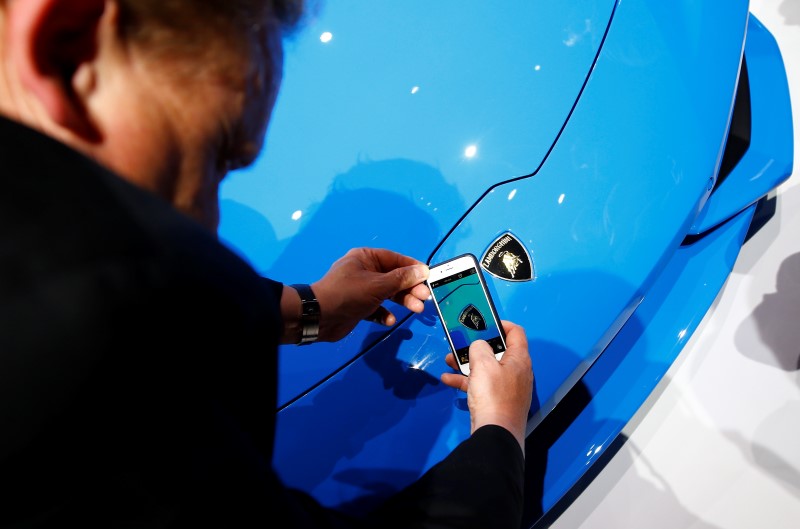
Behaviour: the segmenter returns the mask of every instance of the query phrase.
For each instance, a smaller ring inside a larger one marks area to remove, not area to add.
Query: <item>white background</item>
[[[800,529],[800,159],[800,0],[751,0],[751,11],[772,33],[779,43],[787,70],[792,101],[795,136],[795,174],[776,191],[777,209],[774,217],[743,247],[731,275],[715,304],[650,399],[622,433],[629,438],[598,475],[550,526],[556,529],[660,529]]]

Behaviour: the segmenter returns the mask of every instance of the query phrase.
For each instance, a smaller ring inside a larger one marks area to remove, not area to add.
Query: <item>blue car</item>
[[[543,524],[597,470],[595,466],[674,361],[719,293],[747,236],[770,218],[769,193],[790,176],[793,162],[793,130],[788,87],[781,53],[771,33],[750,13],[747,0],[585,0],[482,2],[372,0],[358,3],[322,2],[302,29],[286,42],[285,76],[263,153],[253,166],[230,175],[223,186],[220,237],[264,275],[289,283],[315,281],[345,251],[356,246],[387,247],[433,264],[466,252],[478,256],[499,314],[526,328],[535,377],[535,391],[528,424],[525,528]],[[471,433],[465,395],[438,382],[450,349],[432,303],[421,315],[392,305],[399,322],[391,329],[365,321],[342,341],[281,348],[275,466],[286,484],[306,491],[327,506],[358,513],[417,479]]]

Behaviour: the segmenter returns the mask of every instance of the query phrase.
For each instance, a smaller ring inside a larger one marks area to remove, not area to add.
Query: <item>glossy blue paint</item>
[[[722,145],[735,88],[747,17],[746,2],[731,5],[721,14],[687,2],[699,20],[662,3],[626,2],[617,9],[609,34],[586,87],[564,131],[541,169],[533,176],[497,186],[469,213],[443,244],[433,259],[437,261],[466,252],[480,254],[497,235],[508,229],[526,243],[536,263],[537,280],[519,285],[491,278],[500,313],[526,327],[530,341],[542,344],[539,352],[532,351],[540,407],[533,424],[543,417],[596,359],[632,313],[681,241],[709,192],[708,184]],[[719,34],[695,34],[695,24],[719,27]],[[632,43],[647,43],[647,50]]]
[[[691,235],[701,233],[713,227],[759,199],[787,179],[792,172],[794,138],[793,134],[791,105],[785,68],[780,51],[774,38],[755,17],[751,16],[747,34],[746,55],[749,59],[748,64],[751,98],[751,138],[748,150],[730,174],[714,192],[711,198],[695,220],[690,230]]]
[[[791,142],[769,140],[774,129],[780,134],[790,112],[779,54],[767,31],[752,18],[748,29],[747,1],[578,0],[557,2],[517,2],[503,10],[445,2],[371,2],[356,9],[331,2],[289,48],[286,81],[263,158],[225,183],[221,236],[265,274],[288,282],[314,280],[351,246],[386,246],[433,263],[467,251],[480,256],[501,232],[512,231],[526,246],[537,267],[535,281],[513,283],[486,275],[500,314],[526,327],[537,381],[530,421],[528,521],[532,523],[564,496],[616,436],[663,376],[726,281],[752,216],[752,203],[781,179],[762,171],[766,159],[786,175],[791,170]],[[439,383],[448,346],[432,305],[420,316],[392,306],[402,318],[394,330],[364,323],[342,342],[281,349],[276,467],[287,484],[307,491],[327,505],[358,512],[415,479],[470,434],[465,397]],[[753,82],[753,150],[711,195],[726,138],[746,34],[747,62]],[[693,244],[681,246],[688,232],[717,225]],[[324,30],[333,35],[326,44],[318,39]],[[464,148],[477,145],[474,158]]]
[[[264,152],[253,167],[230,175],[223,185],[220,236],[264,274],[286,282],[310,282],[321,276],[332,262],[356,245],[388,247],[425,261],[457,221],[492,184],[532,173],[541,163],[567,117],[590,70],[614,6],[613,0],[572,0],[558,3],[517,0],[503,4],[480,3],[466,7],[456,0],[434,2],[373,0],[357,7],[343,2],[322,2],[322,11],[287,47],[285,81],[277,103]],[[304,348],[284,347],[279,361],[282,376],[279,399],[283,404],[297,397],[371,345],[383,327],[366,323],[341,342]],[[332,33],[327,44],[320,39],[324,32]],[[465,151],[472,145],[477,149],[473,158]],[[401,319],[408,312],[395,306]]]
[[[584,402],[585,407],[574,406],[562,414],[569,418],[568,427],[563,430],[545,420],[528,439],[528,464],[542,463],[546,468],[544,476],[532,474],[528,480],[541,481],[542,498],[528,498],[534,503],[538,500],[542,511],[547,512],[583,477],[587,470],[617,438],[623,428],[661,380],[696,329],[730,274],[752,219],[755,206],[750,206],[705,237],[691,245],[679,247],[636,312],[574,389],[575,400]],[[534,511],[527,516],[527,522],[534,523],[540,514]],[[566,420],[553,414],[554,424]]]

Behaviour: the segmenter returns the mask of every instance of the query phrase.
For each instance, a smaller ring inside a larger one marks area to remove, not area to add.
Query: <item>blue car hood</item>
[[[609,0],[577,0],[550,2],[520,0],[504,4],[501,9],[491,3],[431,2],[393,2],[386,0],[359,4],[357,9],[346,2],[323,2],[300,31],[287,39],[283,82],[262,155],[251,167],[230,174],[221,188],[220,237],[265,275],[286,282],[312,282],[324,274],[332,262],[354,246],[386,247],[426,261],[459,221],[494,185],[536,172],[564,126],[590,72],[616,2]],[[366,322],[343,341],[281,354],[280,403],[290,401],[329,376],[382,337],[386,329]],[[401,307],[391,306],[400,319],[408,313]]]
[[[493,241],[517,237],[514,253],[529,259],[531,279],[485,274],[500,315],[525,327],[535,380],[528,441],[545,443],[527,453],[548,458],[544,478],[535,459],[531,469],[542,480],[542,498],[526,490],[526,506],[548,508],[585,472],[653,388],[707,310],[731,269],[753,211],[750,205],[791,174],[793,142],[785,71],[773,39],[748,12],[748,0],[580,0],[504,2],[500,9],[479,1],[327,2],[287,46],[285,79],[263,155],[252,168],[232,174],[223,187],[221,237],[266,275],[287,282],[312,282],[352,246],[388,247],[432,263],[466,252],[492,255]],[[431,303],[419,316],[388,302],[399,318],[392,330],[365,321],[340,342],[280,349],[279,407],[273,463],[286,484],[307,491],[324,504],[356,511],[413,481],[470,435],[470,416],[463,394],[440,383],[449,346]],[[735,164],[726,153],[748,136],[750,145]]]

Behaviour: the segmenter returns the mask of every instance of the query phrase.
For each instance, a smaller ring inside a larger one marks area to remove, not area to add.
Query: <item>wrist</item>
[[[292,344],[297,343],[300,338],[301,329],[300,324],[300,318],[302,310],[300,297],[296,290],[292,287],[288,285],[283,285],[280,304],[280,308],[283,326],[282,327],[281,344]]]

